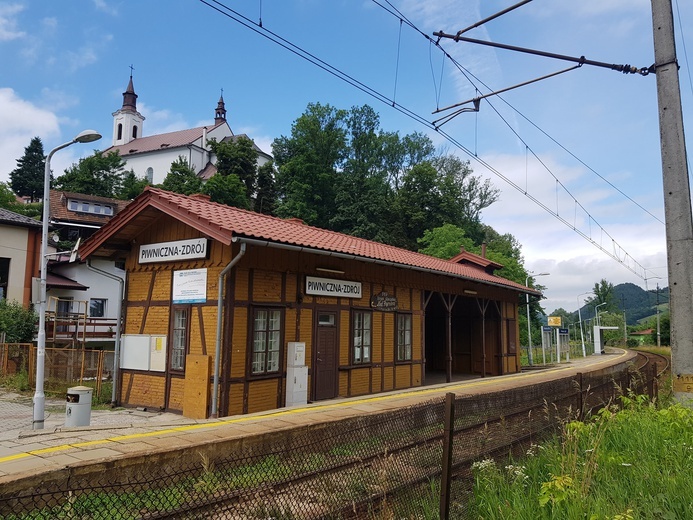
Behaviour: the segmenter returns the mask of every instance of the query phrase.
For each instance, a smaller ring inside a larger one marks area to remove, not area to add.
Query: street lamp
[[[607,304],[607,302],[603,302],[595,306],[595,313],[596,325],[599,326],[600,326],[600,321],[599,317],[598,308],[602,306]]]
[[[528,340],[528,354],[529,366],[533,365],[533,357],[532,346],[531,333],[530,314],[529,299],[529,295],[530,294],[526,293],[526,306],[527,318]],[[532,276],[531,274],[526,277],[526,287],[529,288],[528,282],[531,277],[546,276],[550,275],[550,273],[543,272]],[[543,362],[545,365],[545,354],[542,349],[543,358]]]
[[[583,330],[581,315],[581,310],[580,297],[584,295],[591,294],[591,292],[586,292],[578,295],[577,298],[578,307],[578,311],[580,330],[581,343],[582,347],[583,358],[586,358],[586,353],[584,337]]]
[[[50,179],[50,162],[53,155],[60,150],[76,143],[87,143],[95,141],[103,136],[94,130],[86,130],[81,132],[72,140],[58,146],[49,152],[46,158],[44,174],[41,253],[40,264],[40,290],[39,313],[39,326],[37,340],[36,378],[35,387],[32,430],[43,429],[45,416],[44,372],[45,364],[45,346],[46,342],[45,327],[47,296],[47,250],[49,215]]]

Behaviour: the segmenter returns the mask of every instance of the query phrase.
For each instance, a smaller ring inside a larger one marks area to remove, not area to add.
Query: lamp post
[[[591,294],[591,292],[585,292],[577,296],[578,310],[579,321],[580,331],[581,342],[583,357],[584,358],[586,357],[586,353],[583,329],[581,316],[581,312],[580,297],[584,295]]]
[[[595,306],[595,313],[596,325],[599,326],[600,326],[600,322],[598,308],[602,306],[607,304],[607,302],[603,302]]]
[[[531,329],[530,316],[529,295],[530,294],[526,293],[526,307],[527,319],[528,341],[528,356],[529,366],[533,365],[533,355],[532,348]],[[526,287],[529,288],[528,282],[530,278],[534,277],[543,276],[547,276],[551,274],[545,272],[534,275],[529,274],[526,278]],[[545,365],[545,354],[542,349],[543,357],[543,362]]]
[[[46,158],[44,176],[42,227],[42,233],[40,267],[40,290],[39,313],[39,325],[37,339],[36,379],[33,403],[33,417],[32,430],[43,429],[45,417],[44,373],[45,363],[45,347],[46,343],[45,326],[47,299],[47,248],[49,219],[50,175],[50,162],[53,155],[60,150],[76,143],[87,143],[95,141],[103,136],[94,130],[86,130],[81,132],[72,140],[57,147],[50,151]]]

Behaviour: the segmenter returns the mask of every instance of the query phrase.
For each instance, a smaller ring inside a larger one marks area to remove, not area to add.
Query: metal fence
[[[75,384],[86,385],[94,388],[94,400],[100,399],[103,393],[108,394],[103,397],[110,398],[110,388],[104,388],[104,382],[111,381],[114,356],[114,352],[106,350],[94,350],[75,348],[46,348],[45,355],[45,381],[44,386],[47,393],[53,392],[63,396],[66,388]],[[0,345],[0,376],[24,375],[27,379],[28,384],[32,389],[35,385],[36,365],[36,346],[26,343],[19,343],[11,344],[5,343]]]
[[[100,465],[97,473],[78,472],[53,484],[48,478],[24,491],[0,492],[0,517],[10,520],[68,518],[90,519],[181,518],[246,519],[309,519],[328,518],[417,519],[445,517],[465,519],[471,517],[466,505],[472,483],[469,470],[472,462],[485,458],[507,456],[513,449],[535,443],[556,432],[566,420],[579,418],[610,402],[628,386],[641,393],[654,386],[656,369],[643,374],[624,368],[615,372],[603,371],[536,384],[525,388],[480,395],[458,396],[454,399],[440,399],[390,412],[342,420],[240,441],[221,458],[213,458],[201,451],[194,461],[177,463],[156,457],[135,467],[132,463]]]

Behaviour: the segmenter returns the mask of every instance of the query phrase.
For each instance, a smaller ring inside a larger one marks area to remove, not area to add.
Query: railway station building
[[[341,397],[361,396],[425,385],[428,379],[449,381],[459,375],[490,376],[520,372],[518,305],[526,293],[539,296],[534,290],[493,274],[500,266],[481,256],[465,252],[448,261],[307,225],[296,219],[282,219],[211,202],[203,195],[186,196],[149,187],[81,246],[81,259],[102,258],[125,261],[125,276],[120,361],[116,380],[118,404],[179,412],[194,418],[234,415]]]

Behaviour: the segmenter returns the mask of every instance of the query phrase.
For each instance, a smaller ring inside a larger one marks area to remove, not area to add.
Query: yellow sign
[[[673,378],[673,390],[676,392],[684,392],[689,393],[693,392],[693,374],[681,374]]]
[[[560,316],[549,316],[548,319],[548,326],[555,327],[561,327],[562,323],[562,320]]]

